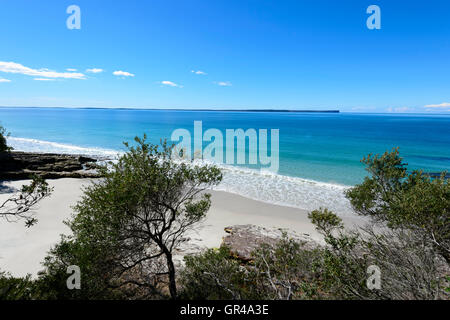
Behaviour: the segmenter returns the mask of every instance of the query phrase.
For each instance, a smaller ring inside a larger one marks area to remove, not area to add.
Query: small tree
[[[445,172],[434,179],[420,171],[407,172],[407,165],[399,155],[398,148],[380,155],[369,155],[362,160],[370,174],[362,183],[348,190],[346,194],[356,212],[361,215],[368,216],[371,220],[367,226],[351,232],[345,231],[337,215],[325,209],[313,211],[310,215],[310,219],[324,236],[328,246],[324,251],[323,270],[322,274],[333,295],[345,298],[370,299],[445,299],[445,289],[448,285],[445,280],[449,273],[450,207],[450,185]],[[369,290],[365,284],[365,268],[372,264],[378,265],[382,273],[383,283],[381,290]]]
[[[398,148],[380,155],[370,155],[362,160],[371,176],[365,178],[363,183],[347,191],[346,195],[355,211],[361,215],[369,216],[377,221],[384,222],[391,228],[407,228],[420,233],[427,238],[446,259],[450,262],[450,181],[446,176],[445,172],[435,179],[419,170],[408,173],[406,168],[407,164],[400,158]]]
[[[155,294],[161,292],[161,282],[168,278],[168,289],[172,298],[177,298],[176,272],[173,256],[174,252],[185,239],[185,234],[204,218],[210,206],[210,195],[202,191],[222,181],[222,174],[216,166],[195,166],[191,163],[176,162],[171,159],[172,149],[165,142],[158,146],[147,144],[145,134],[143,139],[136,138],[137,146],[131,148],[127,143],[128,152],[109,168],[105,167],[101,168],[103,178],[85,189],[83,198],[74,208],[76,213],[68,224],[73,232],[73,237],[64,240],[47,260],[47,266],[75,264],[81,267],[83,274],[89,274],[100,282],[92,280],[98,284],[104,280],[106,287],[126,290],[132,287]]]
[[[239,260],[233,259],[230,251],[227,247],[223,246],[217,249],[209,249],[201,253],[184,257],[185,265],[180,275],[182,288],[182,298],[190,300],[222,300],[251,299],[260,298],[253,294],[255,286],[252,275],[245,267],[241,266]]]

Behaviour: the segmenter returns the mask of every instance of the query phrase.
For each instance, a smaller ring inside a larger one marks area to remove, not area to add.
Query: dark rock
[[[232,255],[243,261],[248,261],[252,260],[251,253],[263,243],[273,246],[282,238],[283,232],[286,232],[288,237],[292,238],[302,244],[305,249],[312,249],[316,248],[320,245],[307,234],[303,234],[299,235],[292,231],[273,228],[271,229],[261,227],[254,225],[234,225],[236,226],[226,227],[224,231],[228,233],[228,235],[224,237],[222,245],[226,246],[231,250]]]
[[[97,159],[84,156],[60,154],[42,153],[33,153],[12,151],[14,152],[0,152],[0,179],[5,180],[15,180],[28,179],[33,175],[37,175],[47,179],[70,178],[94,178],[99,176],[94,170]]]

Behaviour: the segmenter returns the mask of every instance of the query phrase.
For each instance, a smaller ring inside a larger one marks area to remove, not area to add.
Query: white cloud
[[[124,71],[122,71],[118,70],[120,71],[115,71],[114,70],[113,75],[118,76],[130,77],[134,77],[135,75],[131,73]]]
[[[0,78],[0,83],[6,83],[11,82],[11,80],[2,78]]]
[[[191,72],[196,74],[199,75],[206,75],[208,74],[204,72],[199,70],[198,71],[192,70],[191,71]]]
[[[222,86],[232,86],[232,83],[228,81],[222,81],[220,82],[215,82],[217,85]]]
[[[392,113],[408,113],[416,111],[412,108],[404,106],[405,107],[390,107],[386,109],[387,112]]]
[[[450,108],[450,103],[446,102],[439,104],[434,104],[426,105],[425,108]]]
[[[86,72],[89,73],[100,73],[104,71],[103,69],[99,68],[90,68],[92,69],[87,69]]]
[[[78,79],[85,79],[85,75],[81,73],[65,72],[58,72],[52,71],[46,68],[38,69],[33,69],[14,62],[8,62],[0,61],[0,72],[20,74],[31,76],[43,77],[48,78],[55,78]]]
[[[364,106],[355,106],[357,107],[352,107],[351,110],[354,111],[367,111],[374,110],[377,108],[373,107],[369,106],[370,107]]]
[[[399,107],[394,109],[396,113],[397,112],[402,113],[407,112],[412,110],[408,107]]]
[[[32,80],[41,81],[54,81],[57,79],[47,78],[35,78]]]
[[[76,72],[77,70],[78,69],[71,68],[67,68],[66,71],[72,72]]]
[[[184,87],[171,81],[161,81],[161,84],[173,87],[177,87],[181,88]]]

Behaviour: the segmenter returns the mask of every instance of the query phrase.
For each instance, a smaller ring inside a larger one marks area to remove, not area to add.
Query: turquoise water
[[[230,168],[234,175],[227,183],[225,189],[258,198],[262,188],[267,187],[272,182],[279,193],[271,190],[264,200],[297,205],[298,200],[286,201],[290,196],[285,193],[299,192],[299,182],[323,186],[353,185],[362,181],[365,171],[359,160],[369,153],[380,153],[398,146],[410,169],[421,168],[429,172],[450,171],[450,115],[364,114],[341,113],[337,114],[257,112],[223,112],[201,111],[81,109],[35,108],[0,108],[0,124],[6,127],[11,133],[10,143],[17,149],[28,151],[59,151],[106,154],[124,150],[122,141],[131,141],[135,135],[147,134],[151,142],[158,143],[161,138],[170,138],[174,129],[183,128],[193,131],[194,121],[202,121],[204,131],[210,128],[217,128],[225,134],[225,129],[279,129],[279,176],[275,177],[269,174]],[[304,201],[317,194],[321,190],[316,190],[310,195],[305,187]],[[250,193],[246,190],[254,188]]]

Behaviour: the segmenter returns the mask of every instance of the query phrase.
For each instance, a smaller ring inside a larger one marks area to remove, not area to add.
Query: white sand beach
[[[82,194],[82,186],[91,183],[86,179],[60,179],[47,181],[55,188],[52,195],[38,204],[34,211],[38,224],[30,228],[26,228],[23,221],[12,223],[8,222],[4,219],[0,220],[0,271],[7,271],[15,276],[36,275],[42,268],[41,263],[49,249],[60,240],[60,234],[69,234],[70,230],[62,221],[69,219],[73,211],[71,208],[80,198]],[[219,191],[212,191],[212,206],[205,220],[194,233],[190,235],[193,243],[199,248],[214,247],[220,246],[224,232],[225,227],[234,225],[251,224],[266,227],[286,228],[299,234],[304,233],[308,234],[314,239],[321,241],[320,235],[315,231],[314,227],[307,218],[308,211],[295,208],[280,206],[249,199],[238,195]],[[343,217],[345,224],[349,227],[362,224],[364,220],[359,217]],[[3,184],[14,188],[18,188],[27,181],[16,181]],[[4,200],[11,195],[3,190],[0,196],[0,201]]]

